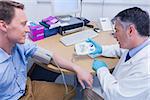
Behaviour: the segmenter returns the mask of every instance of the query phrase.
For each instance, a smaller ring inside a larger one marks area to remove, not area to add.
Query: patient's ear
[[[5,22],[2,20],[0,20],[0,31],[6,32],[7,30],[7,26],[6,22]]]

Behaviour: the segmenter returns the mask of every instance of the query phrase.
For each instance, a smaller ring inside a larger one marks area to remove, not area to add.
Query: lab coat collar
[[[9,56],[4,50],[0,48],[0,63],[2,63],[8,59],[10,58],[10,54]]]
[[[132,57],[138,52],[146,46],[149,45],[150,42],[148,38],[145,42],[138,46],[130,50],[129,49],[129,53],[130,57]]]
[[[150,41],[149,44],[142,49],[136,54],[123,64],[131,64],[135,62],[138,62],[136,61],[144,58],[142,57],[148,57],[149,56],[150,57],[149,53],[148,52],[150,49]],[[140,55],[140,56],[139,57],[139,55]],[[125,57],[126,57],[126,56],[125,55]]]
[[[143,43],[143,45],[140,45],[143,46],[144,48],[140,49],[140,51],[137,52],[136,50],[137,54],[134,55],[132,56],[131,57],[128,61],[126,61],[126,63],[130,63],[136,61],[137,59],[140,59],[139,56],[136,55],[142,55],[140,57],[144,57],[145,56],[148,55],[148,50],[149,50],[149,47],[148,46],[150,46],[150,38],[149,37],[147,41],[145,41],[145,43]],[[127,53],[125,55],[127,55],[128,52],[130,53],[130,51],[127,51]],[[144,46],[144,45],[146,45]],[[133,51],[132,52],[133,52]],[[147,52],[146,52],[147,51]]]

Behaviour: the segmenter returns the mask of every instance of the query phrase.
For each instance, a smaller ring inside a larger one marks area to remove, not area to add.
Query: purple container
[[[34,26],[29,26],[30,30],[29,36],[31,39],[31,40],[35,41],[39,40],[44,39],[44,27],[40,25],[36,25]]]

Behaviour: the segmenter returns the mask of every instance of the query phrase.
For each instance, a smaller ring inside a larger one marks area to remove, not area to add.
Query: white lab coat
[[[150,100],[150,42],[149,44],[149,45],[145,47],[141,50],[135,55],[127,61],[125,63],[125,60],[128,50],[122,49],[120,49],[118,45],[107,46],[103,46],[103,53],[102,55],[110,57],[121,57],[112,74],[111,75],[107,68],[102,68],[98,69],[97,73],[98,79],[99,79],[102,91],[103,91],[102,94],[105,100]],[[150,41],[150,39],[148,40]]]

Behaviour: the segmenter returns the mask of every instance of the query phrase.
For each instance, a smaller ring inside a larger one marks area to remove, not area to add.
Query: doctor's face
[[[128,30],[125,28],[123,26],[120,21],[121,20],[116,20],[115,23],[115,32],[114,36],[118,42],[118,43],[120,47],[120,48],[129,49],[130,42],[129,39],[128,34]]]
[[[29,32],[29,29],[27,25],[26,26],[27,20],[27,19],[23,10],[21,9],[15,8],[15,15],[10,24],[7,25],[7,37],[10,42],[14,44],[16,43],[23,44],[25,41],[26,36],[25,33]]]

